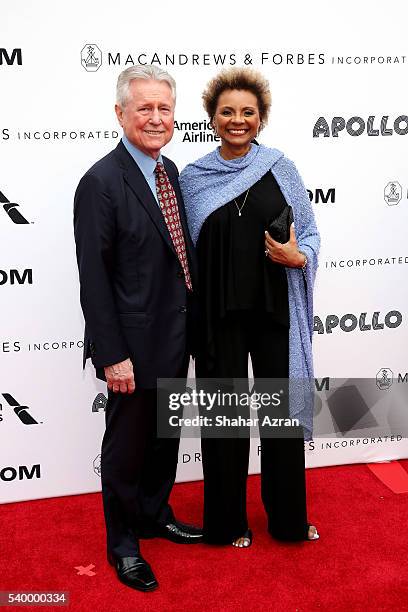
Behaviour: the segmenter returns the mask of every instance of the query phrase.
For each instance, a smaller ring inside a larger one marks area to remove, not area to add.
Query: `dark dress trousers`
[[[102,490],[107,531],[108,550],[118,556],[134,555],[138,536],[153,535],[156,529],[173,518],[168,499],[176,474],[178,451],[178,439],[158,439],[156,435],[156,378],[184,377],[187,373],[189,355],[192,349],[192,337],[194,302],[185,285],[184,274],[160,209],[141,171],[122,143],[114,150],[94,165],[82,178],[75,194],[74,225],[81,290],[80,294],[85,323],[84,362],[90,356],[100,379],[104,377],[104,367],[118,363],[130,357],[134,368],[136,391],[131,395],[109,392],[106,410],[106,429],[102,445]],[[177,197],[193,286],[197,277],[193,246],[188,231],[176,165],[163,156],[164,165]]]

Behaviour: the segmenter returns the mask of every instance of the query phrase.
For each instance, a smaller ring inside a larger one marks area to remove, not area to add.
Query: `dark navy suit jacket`
[[[134,366],[136,386],[140,388],[154,388],[158,377],[169,378],[177,376],[185,359],[187,328],[187,292],[183,273],[162,213],[141,171],[122,143],[88,170],[81,180],[76,191],[74,206],[74,228],[81,289],[80,296],[85,322],[84,362],[90,356],[99,376],[103,378],[103,367],[131,358]],[[163,157],[164,165],[177,196],[181,220],[183,226],[192,282],[196,287],[196,264],[194,250],[188,230],[176,166],[170,159]]]

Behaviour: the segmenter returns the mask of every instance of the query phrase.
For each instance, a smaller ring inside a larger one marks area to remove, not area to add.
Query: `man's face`
[[[115,104],[115,110],[120,124],[130,142],[147,155],[157,160],[161,148],[171,140],[174,129],[174,111],[175,103],[169,85],[164,81],[136,79],[130,82],[128,101],[124,107]]]

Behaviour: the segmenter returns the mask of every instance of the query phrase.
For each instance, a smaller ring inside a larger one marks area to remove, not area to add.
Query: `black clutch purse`
[[[290,235],[290,227],[294,220],[293,211],[291,206],[286,205],[280,214],[272,220],[270,221],[268,229],[269,233],[273,240],[281,243],[285,243],[289,241]]]

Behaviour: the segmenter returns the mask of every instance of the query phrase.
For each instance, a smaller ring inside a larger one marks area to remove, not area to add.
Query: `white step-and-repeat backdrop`
[[[100,442],[104,427],[105,386],[95,380],[91,365],[81,371],[83,322],[78,296],[78,283],[72,227],[72,202],[76,185],[87,168],[118,144],[121,134],[113,110],[116,78],[121,70],[134,63],[152,63],[167,68],[179,83],[175,135],[165,151],[180,167],[216,146],[200,101],[205,83],[223,66],[251,65],[269,77],[274,98],[270,122],[259,140],[280,149],[296,162],[310,193],[322,237],[322,249],[316,290],[314,351],[319,398],[325,403],[335,378],[367,378],[384,393],[407,384],[407,278],[408,176],[407,169],[408,113],[407,79],[408,51],[406,3],[390,1],[377,11],[374,4],[312,2],[206,4],[153,2],[91,3],[17,0],[0,7],[0,153],[0,296],[1,300],[0,375],[0,502],[95,491],[99,489]],[[399,458],[408,456],[408,440],[395,426],[388,435],[373,435],[373,428],[353,439],[339,432],[334,439],[315,439],[306,445],[308,467]],[[199,441],[182,440],[178,480],[201,478]],[[357,391],[361,414],[367,416],[375,407]],[[254,439],[251,472],[258,470],[258,445]],[[343,411],[351,409],[345,398]]]

